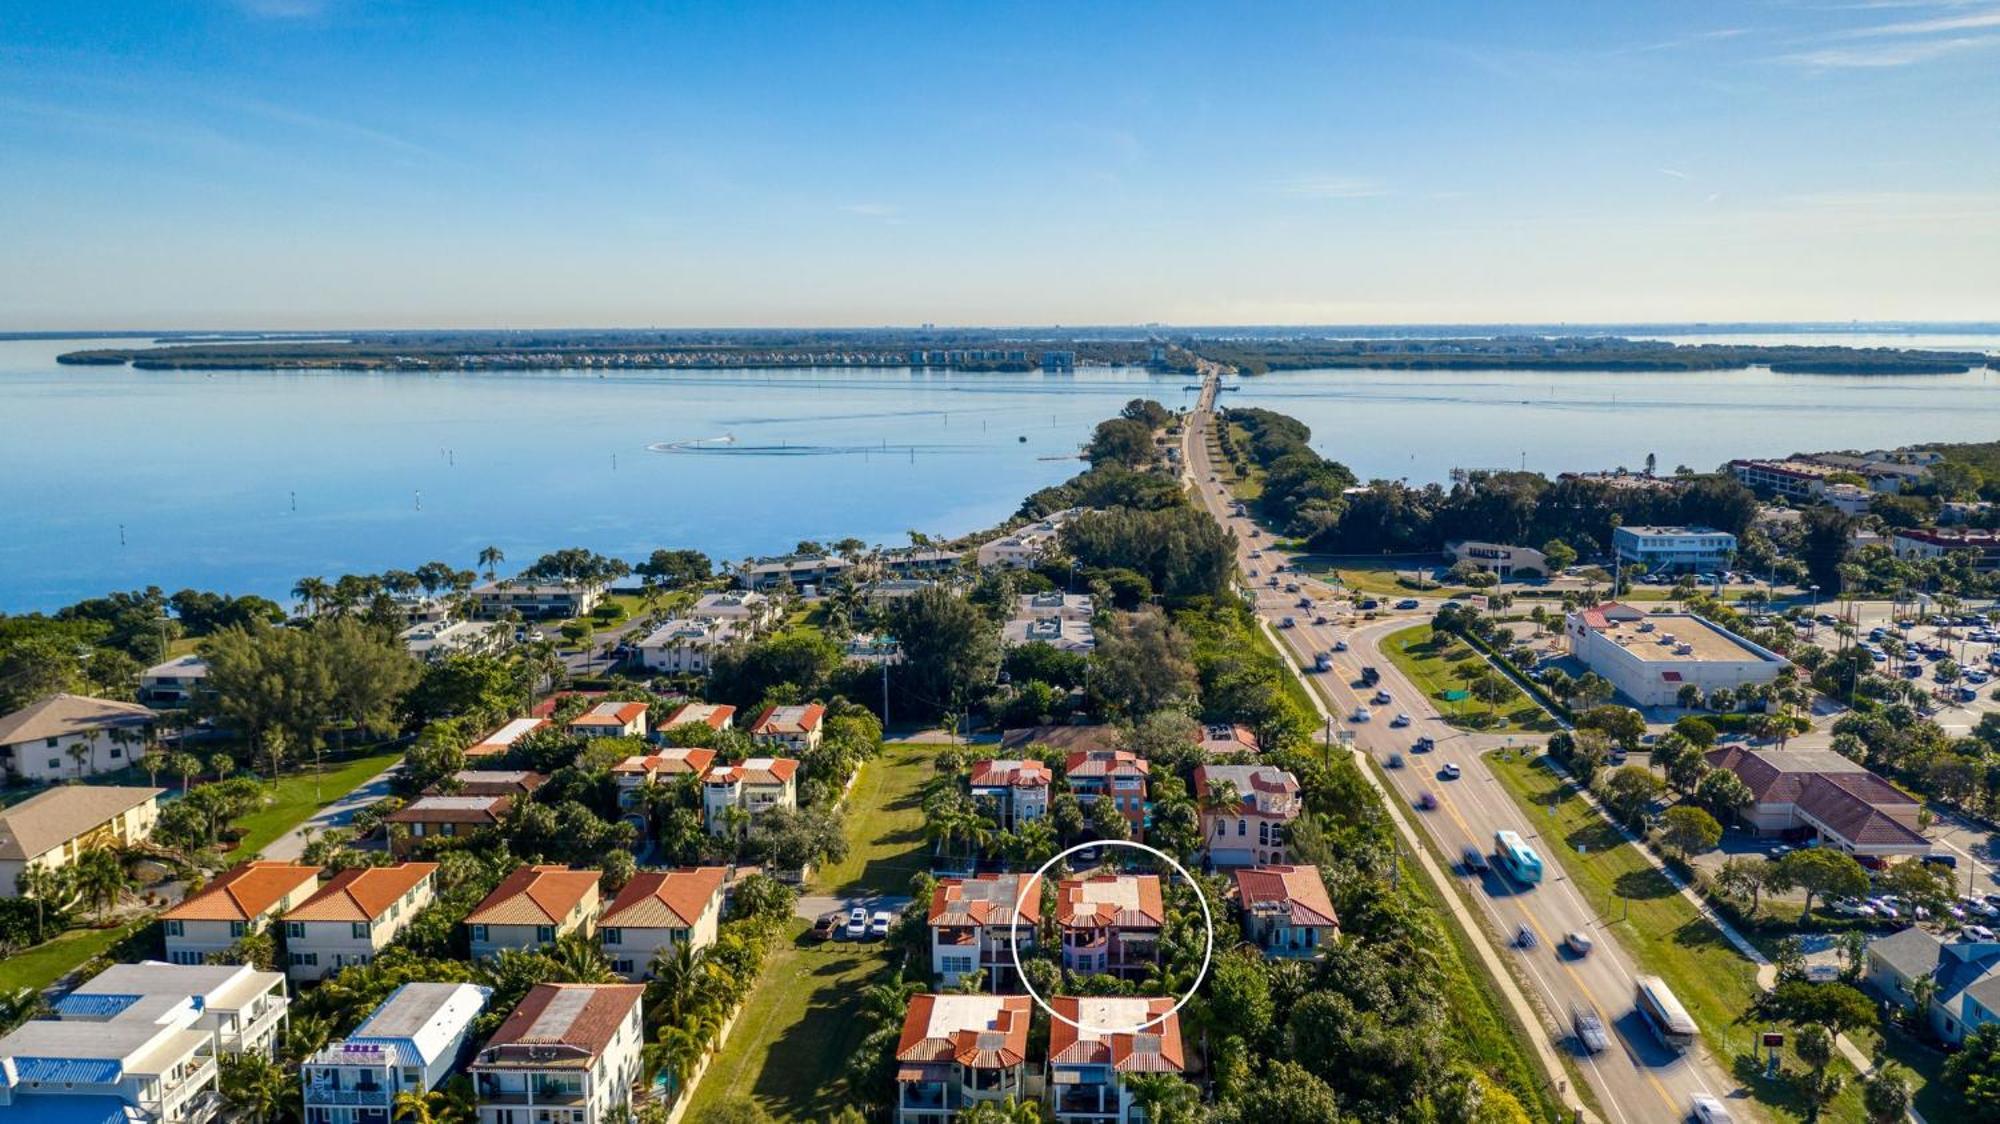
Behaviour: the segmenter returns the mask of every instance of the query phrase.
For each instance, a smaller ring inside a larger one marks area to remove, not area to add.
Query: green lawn
[[[0,991],[9,992],[25,987],[39,990],[52,984],[80,964],[103,953],[146,922],[142,921],[104,929],[73,929],[25,951],[0,960]]]
[[[793,927],[792,940],[773,952],[736,1022],[732,1035],[701,1081],[686,1120],[699,1122],[707,1111],[731,1097],[748,1095],[781,1120],[819,1120],[844,1104],[840,1081],[867,1028],[855,1017],[863,990],[889,977],[893,962],[887,946],[879,942],[818,944],[797,940],[807,925],[802,919]],[[819,871],[814,880],[820,893],[907,893],[912,875],[926,867],[920,796],[938,746],[891,742],[876,759],[864,763],[848,798],[846,827],[851,846],[846,860]]]
[[[843,895],[870,891],[906,895],[913,875],[927,868],[920,791],[933,774],[931,762],[939,746],[890,742],[877,757],[863,764],[848,798],[846,828],[851,844],[847,858],[818,872],[813,880],[819,892]]]
[[[1509,681],[1510,698],[1495,708],[1471,698],[1446,699],[1446,693],[1465,691],[1465,681],[1456,674],[1461,669],[1493,668],[1464,641],[1434,632],[1430,624],[1422,624],[1388,634],[1381,645],[1385,655],[1447,718],[1460,725],[1486,730],[1553,731],[1553,719]]]
[[[1762,1078],[1763,1060],[1754,1043],[1759,1027],[1736,1021],[1758,995],[1755,968],[1640,853],[1568,786],[1524,754],[1492,754],[1487,761],[1539,829],[1544,853],[1560,863],[1574,884],[1644,970],[1663,977],[1699,1025],[1713,1055],[1753,1092],[1760,1104],[1777,1120],[1800,1119],[1801,1107],[1788,1081],[1768,1082]],[[1843,1062],[1834,1063],[1851,1079],[1848,1087],[1820,1119],[1831,1122],[1864,1121],[1859,1092]],[[1794,1069],[1798,1063],[1787,1046],[1783,1061]]]
[[[265,788],[276,797],[272,802],[242,818],[237,825],[246,831],[237,848],[238,853],[247,854],[259,851],[316,813],[325,805],[349,793],[400,759],[403,753],[399,750],[372,754],[330,766],[316,779],[309,766],[305,772],[283,777],[274,789]]]
[[[862,992],[890,975],[890,959],[882,942],[809,944],[794,941],[783,944],[768,957],[758,983],[742,1007],[729,1038],[700,1081],[684,1120],[699,1124],[710,1110],[732,1097],[750,1096],[781,1121],[816,1121],[828,1118],[846,1102],[839,1079],[865,1036],[866,1027],[856,1016]],[[804,931],[807,923],[799,921],[793,934]]]

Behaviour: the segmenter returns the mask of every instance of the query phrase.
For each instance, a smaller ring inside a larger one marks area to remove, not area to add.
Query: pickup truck
[[[1372,686],[1379,682],[1380,678],[1379,670],[1372,666],[1365,666],[1360,669],[1361,682],[1365,685]]]

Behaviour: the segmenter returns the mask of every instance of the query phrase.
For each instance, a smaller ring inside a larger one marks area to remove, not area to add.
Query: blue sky
[[[0,7],[0,328],[1330,322],[1844,319],[1992,319],[2000,301],[2000,3],[1346,4],[708,4],[383,0],[15,0]]]

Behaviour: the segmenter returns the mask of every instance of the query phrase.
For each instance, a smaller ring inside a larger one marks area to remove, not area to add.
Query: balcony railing
[[[307,1105],[348,1106],[367,1106],[386,1107],[390,1102],[390,1093],[386,1086],[359,1088],[339,1088],[317,1085],[307,1085],[304,1100]]]
[[[1054,1110],[1059,1116],[1116,1116],[1118,1101],[1115,1092],[1102,1086],[1061,1087],[1054,1100]]]
[[[933,1083],[904,1083],[901,1088],[900,1107],[911,1110],[928,1111],[956,1111],[963,1106],[963,1098],[958,1086]]]

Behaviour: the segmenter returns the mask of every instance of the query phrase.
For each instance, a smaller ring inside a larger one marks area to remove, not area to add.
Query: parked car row
[[[887,910],[876,910],[871,914],[865,907],[855,906],[844,914],[838,911],[819,916],[809,933],[816,940],[836,939],[850,941],[886,939],[893,925],[893,915]]]

